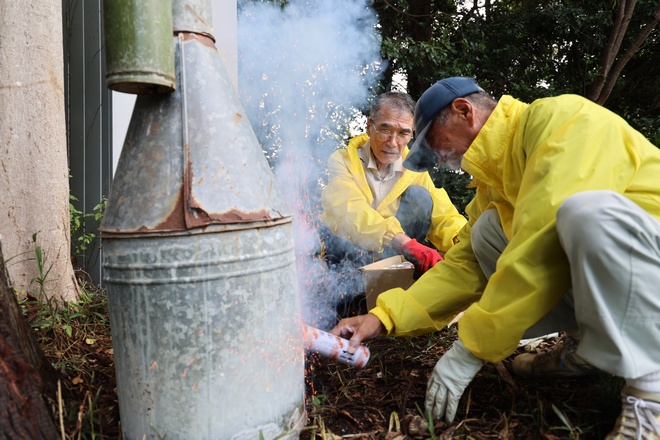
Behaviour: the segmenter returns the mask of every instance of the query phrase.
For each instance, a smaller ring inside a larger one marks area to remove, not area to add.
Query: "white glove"
[[[444,354],[437,363],[428,382],[425,402],[426,414],[431,413],[434,419],[442,419],[444,415],[448,422],[452,422],[455,416],[460,398],[466,388],[486,362],[474,356],[463,344],[460,340],[456,340],[451,349]]]

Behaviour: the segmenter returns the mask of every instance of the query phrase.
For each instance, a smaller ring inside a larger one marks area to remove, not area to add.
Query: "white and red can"
[[[317,353],[329,358],[356,368],[361,368],[365,367],[369,360],[370,354],[369,348],[361,344],[353,354],[348,352],[349,340],[334,335],[314,327],[303,325],[303,338],[305,350],[309,353]]]

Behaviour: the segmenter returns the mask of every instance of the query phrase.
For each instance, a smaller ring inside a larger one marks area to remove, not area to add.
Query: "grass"
[[[78,302],[56,306],[50,303],[44,303],[29,295],[20,301],[23,312],[47,358],[59,373],[58,395],[51,405],[53,416],[62,439],[113,439],[120,438],[118,423],[119,418],[115,384],[113,355],[107,306],[107,298],[104,292],[96,290],[91,285],[83,286],[81,297]]]

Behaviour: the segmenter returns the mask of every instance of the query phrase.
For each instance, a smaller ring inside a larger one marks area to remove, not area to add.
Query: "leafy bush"
[[[69,195],[70,201],[69,207],[70,211],[70,222],[71,240],[72,254],[74,258],[84,256],[89,248],[93,245],[96,235],[94,232],[90,231],[87,225],[87,220],[91,219],[98,223],[101,221],[107,204],[107,198],[103,197],[100,203],[96,205],[91,213],[84,213],[76,208],[73,203],[79,201],[74,195]]]

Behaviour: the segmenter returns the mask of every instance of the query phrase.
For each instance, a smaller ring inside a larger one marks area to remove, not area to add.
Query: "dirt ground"
[[[421,416],[427,379],[438,359],[457,337],[454,326],[437,334],[403,339],[384,337],[368,342],[371,353],[370,361],[364,369],[356,369],[316,355],[306,357],[306,406],[309,424],[300,435],[301,439],[325,439],[348,438],[401,440],[434,438],[499,439],[602,439],[612,427],[620,408],[618,395],[621,384],[619,379],[603,375],[571,380],[534,380],[515,377],[510,370],[510,358],[496,365],[487,364],[465,392],[454,423],[437,422],[430,428]],[[57,426],[65,431],[67,438],[121,439],[111,340],[104,296],[99,295],[85,306],[84,322],[71,320],[72,337],[64,337],[62,328],[35,326],[36,312],[27,314],[48,357],[62,374],[62,389],[61,402],[52,402]],[[61,404],[64,409],[60,423],[57,407]]]
[[[434,335],[402,340],[393,338],[382,338],[368,343],[372,356],[366,368],[357,370],[320,358],[313,359],[308,377],[312,399],[308,407],[310,419],[318,427],[300,437],[312,439],[325,431],[344,438],[387,439],[419,438],[526,439],[602,439],[610,431],[619,412],[619,400],[620,380],[604,374],[581,379],[543,380],[518,378],[511,373],[510,364],[512,358],[498,364],[486,365],[465,392],[454,423],[438,422],[430,428],[422,416],[427,379],[439,357],[448,349],[455,338],[455,328]]]

